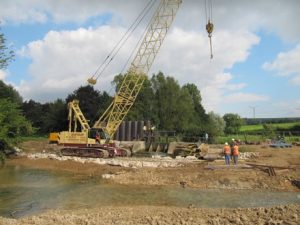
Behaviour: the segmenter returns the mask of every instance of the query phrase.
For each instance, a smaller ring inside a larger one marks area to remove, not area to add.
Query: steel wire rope
[[[130,59],[132,59],[133,54],[137,51],[138,47],[142,41],[150,25],[150,23],[149,23],[140,37],[139,40],[131,52],[131,53],[122,69],[120,73],[121,74],[123,74],[129,63]],[[114,87],[113,85],[109,91],[109,94],[111,94],[111,92]],[[116,93],[116,90],[115,91]]]
[[[156,1],[157,0],[150,0],[147,5],[146,5],[142,11],[134,21],[131,26],[130,26],[126,32],[114,47],[113,49],[98,68],[92,77],[93,79],[96,75],[96,80],[102,75],[105,70],[127,41],[132,34],[136,29],[141,22],[149,12],[153,6]],[[108,58],[110,60],[107,62]]]
[[[207,22],[212,21],[212,14],[213,16],[212,11],[212,0],[205,0],[205,12],[206,20]]]
[[[121,74],[123,73],[126,67],[129,62],[129,61],[132,57],[134,53],[138,47],[138,46],[141,42],[151,23],[151,20],[150,20],[147,26],[139,39],[139,40],[132,51],[125,64],[122,70],[121,69]],[[148,10],[143,16],[139,22],[131,33],[136,29],[137,25],[141,24],[140,23],[149,12],[152,7],[153,7],[156,0],[151,0],[143,10],[144,12],[146,7],[150,5],[151,1],[152,2],[151,6]],[[107,92],[110,96],[114,87],[112,84],[111,87],[109,91]],[[134,23],[129,27],[132,28],[133,24],[138,20],[136,19]],[[109,54],[108,56],[104,62],[109,58]],[[140,12],[140,15],[136,18],[139,18],[141,14]],[[96,73],[92,76],[94,77]],[[126,33],[128,33],[129,29],[128,30]],[[125,35],[121,38],[123,39],[123,38]],[[112,50],[110,54],[113,52]],[[114,92],[116,93],[116,89]],[[105,69],[107,67],[106,65]],[[128,38],[127,36],[127,38],[126,41]],[[116,47],[115,45],[115,47],[114,50]],[[97,78],[98,79],[99,75]]]
[[[124,72],[126,68],[129,63],[129,62],[133,55],[137,50],[146,34],[146,33],[149,28],[151,24],[151,21],[149,21],[149,22],[145,29],[144,30],[144,31],[140,37],[137,43],[131,52],[131,53],[124,66],[121,71],[122,74]]]
[[[139,18],[145,11],[153,0],[150,0],[148,3],[141,12],[131,25],[127,30],[120,40],[117,43],[108,55],[104,60],[100,66],[98,67],[93,76],[95,76],[107,60],[113,53],[118,46],[123,40],[132,28]]]
[[[138,41],[132,50],[129,57],[128,58],[125,63],[120,73],[121,74],[123,74],[129,63],[129,62],[132,58],[134,54],[137,50],[141,43],[145,35],[151,24],[151,19],[148,24],[145,28],[140,37]],[[114,87],[115,86],[112,86],[109,91],[108,93],[111,94],[111,92]],[[115,91],[116,93],[116,90]]]
[[[207,21],[206,27],[206,31],[207,29],[210,45],[210,51],[211,55],[210,57],[212,60],[213,56],[212,50],[213,52],[212,45],[212,34],[214,27],[213,23],[212,22],[212,0],[205,0],[205,7],[206,23]]]
[[[137,50],[141,43],[145,35],[151,24],[151,19],[148,24],[144,30],[144,31],[141,35],[137,43],[131,52],[131,53],[124,65],[121,71],[121,74],[123,74],[129,63],[130,59],[132,59],[133,55]],[[109,92],[111,95],[111,92],[114,87],[112,86]]]

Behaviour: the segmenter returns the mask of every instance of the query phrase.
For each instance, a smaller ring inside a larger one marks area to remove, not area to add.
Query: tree
[[[219,115],[213,112],[209,112],[208,115],[208,119],[209,117],[208,123],[206,128],[208,133],[210,137],[210,140],[213,141],[216,137],[224,134],[225,124],[225,122],[223,118]]]
[[[157,119],[155,115],[154,102],[154,93],[150,81],[146,76],[140,91],[132,107],[126,116],[125,119],[130,121],[131,120],[143,120],[148,121],[146,120],[154,121],[152,122],[157,121]],[[124,79],[124,75],[120,74],[116,76],[115,75],[114,81],[111,83],[116,86],[116,90],[117,92],[119,88]]]
[[[87,120],[89,120],[92,125],[98,118],[106,109],[109,105],[111,103],[112,99],[106,92],[103,92],[102,94],[98,91],[94,90],[94,87],[90,85],[86,85],[88,86],[81,86],[66,98],[67,103],[75,99],[79,100],[79,106]]]
[[[182,88],[188,91],[189,94],[192,100],[194,109],[193,122],[191,123],[189,131],[190,135],[198,136],[202,136],[204,133],[208,133],[207,126],[208,122],[208,116],[205,112],[205,110],[201,103],[202,100],[200,92],[195,84],[187,84],[182,87]]]
[[[34,100],[30,100],[22,103],[22,110],[23,114],[26,118],[28,120],[31,122],[33,127],[37,128],[38,131],[41,132],[44,130],[44,118],[43,118],[47,112],[43,111],[43,104],[34,101]]]
[[[68,111],[67,107],[66,102],[60,99],[57,99],[56,101],[49,103],[44,104],[42,108],[43,114],[42,113],[43,127],[42,125],[41,132],[43,133],[56,132],[60,131],[67,130],[68,126]]]
[[[5,84],[1,79],[0,82],[0,98],[2,99],[6,99],[4,98],[11,100],[9,101],[15,102],[20,105],[22,104],[23,100],[19,93],[10,85]]]
[[[7,47],[6,40],[4,34],[0,32],[0,69],[5,69],[8,65],[14,58],[14,52]]]
[[[151,80],[155,95],[155,107],[158,119],[159,124],[158,125],[160,129],[167,130],[174,130],[180,132],[188,129],[189,125],[192,121],[193,113],[193,102],[190,95],[186,89],[182,89],[176,80],[172,77],[165,77],[163,73],[159,72],[158,74],[153,76]]]
[[[268,138],[274,138],[276,134],[275,131],[275,127],[271,124],[265,124],[267,123],[263,124],[263,135]]]
[[[228,113],[224,115],[223,118],[226,124],[225,127],[225,133],[228,134],[236,134],[238,133],[240,128],[243,124],[244,123],[242,118],[237,114],[229,113]]]
[[[0,140],[7,144],[10,143],[10,140],[21,135],[25,135],[32,134],[33,130],[31,125],[22,114],[18,104],[9,100],[10,99],[0,99]]]

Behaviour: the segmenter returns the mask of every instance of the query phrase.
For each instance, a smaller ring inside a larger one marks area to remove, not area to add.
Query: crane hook
[[[210,56],[211,60],[213,58],[212,47],[212,39],[211,41],[212,34],[214,27],[213,23],[209,20],[208,21],[208,22],[206,26],[206,29],[208,33],[208,36],[210,40],[210,48],[211,58]]]
[[[92,77],[87,80],[89,84],[94,85],[96,84],[97,80]]]

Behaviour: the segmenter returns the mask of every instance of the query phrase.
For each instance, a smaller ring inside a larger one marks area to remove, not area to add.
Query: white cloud
[[[7,75],[6,71],[0,69],[0,80],[4,80],[7,76]]]
[[[213,60],[210,60],[209,41],[206,35],[202,31],[196,32],[188,31],[177,28],[175,28],[167,37],[161,51],[160,51],[153,67],[154,72],[155,71],[161,70],[168,74],[176,77],[181,84],[187,83],[192,83],[196,84],[201,92],[204,106],[208,111],[216,110],[220,102],[225,91],[228,90],[228,86],[233,77],[231,74],[222,72],[227,68],[231,68],[235,63],[244,61],[248,57],[251,47],[259,43],[259,38],[255,35],[249,32],[242,30],[238,30],[234,32],[219,31],[214,34],[213,41],[213,48],[214,56]],[[234,41],[231,40],[234,36]],[[240,87],[245,84],[241,84]]]
[[[86,29],[81,28],[73,31],[60,31],[62,32],[52,31],[48,32],[44,39],[32,42],[22,49],[21,55],[32,58],[32,63],[29,68],[29,74],[32,76],[30,82],[24,81],[18,88],[25,99],[32,98],[43,102],[57,98],[64,98],[69,93],[81,85],[85,85],[87,80],[92,74],[107,55],[124,31],[122,28],[116,28],[104,26],[97,29],[90,28]],[[132,45],[129,41],[129,45],[122,49],[120,58],[116,58],[117,63],[113,64],[107,72],[99,80],[97,88],[101,89],[108,90],[114,75],[120,72],[125,62],[125,53],[129,51]]]
[[[237,91],[242,89],[246,86],[248,85],[245,83],[240,83],[238,84],[229,84],[227,85],[227,89],[231,91]]]
[[[201,91],[203,103],[208,111],[213,110],[218,111],[218,106],[229,96],[239,98],[245,102],[254,101],[265,101],[268,97],[264,95],[256,95],[252,93],[243,93],[242,89],[248,84],[244,83],[236,83],[234,74],[224,72],[237,63],[245,61],[249,55],[252,47],[260,42],[259,38],[255,33],[260,30],[274,33],[282,39],[300,43],[300,27],[289,21],[299,21],[300,0],[290,0],[286,2],[281,0],[247,1],[234,0],[230,1],[214,1],[214,17],[215,31],[213,35],[213,47],[214,59],[209,61],[209,42],[204,28],[205,24],[203,1],[184,0],[173,27],[168,35],[149,74],[155,73],[161,70],[167,75],[174,76],[182,84],[189,82],[197,85]],[[44,23],[50,20],[59,23],[71,22],[82,23],[93,17],[91,24],[95,27],[87,28],[80,28],[70,31],[49,31],[42,39],[31,42],[18,52],[19,55],[29,57],[32,61],[29,70],[31,81],[22,81],[18,88],[25,99],[32,98],[39,101],[53,100],[58,97],[63,98],[69,93],[80,85],[84,85],[85,80],[93,73],[124,32],[144,6],[146,1],[131,0],[127,1],[112,0],[108,1],[101,0],[97,1],[65,0],[58,1],[46,0],[42,1],[30,0],[1,0],[0,5],[0,20],[5,22],[24,23]],[[297,46],[294,52],[284,53],[273,62],[266,63],[264,68],[275,71],[282,75],[292,76],[290,81],[296,84],[300,84],[299,65],[295,62],[299,62]],[[99,80],[96,89],[101,90],[109,90],[111,81],[114,75],[120,72],[138,37],[135,35],[131,41],[122,50],[119,57],[111,67]],[[103,21],[107,17],[109,18],[108,25],[103,27]],[[100,28],[95,28],[99,24]]]
[[[32,63],[29,68],[29,72],[32,77],[30,82],[24,81],[18,88],[22,95],[26,99],[32,98],[39,101],[48,101],[57,98],[64,98],[69,93],[81,85],[84,85],[87,78],[92,74],[107,55],[114,45],[125,31],[122,27],[103,26],[96,29],[90,28],[86,29],[82,28],[72,31],[52,31],[48,32],[44,39],[32,42],[22,49],[19,54],[28,57],[32,58]],[[233,78],[231,74],[223,72],[225,68],[231,68],[234,63],[243,61],[247,58],[250,48],[259,42],[259,38],[253,34],[245,31],[236,31],[234,42],[230,41],[232,38],[232,34],[224,31],[215,33],[214,48],[214,60],[209,60],[209,48],[207,36],[200,32],[189,32],[175,27],[168,35],[159,53],[149,74],[156,73],[161,70],[167,75],[174,76],[181,84],[188,83],[195,83],[201,91],[204,100],[203,103],[208,110],[216,109],[217,105],[222,101],[222,97],[227,90],[234,87],[238,90],[242,88],[245,84],[241,84],[231,85],[230,83]],[[110,83],[115,75],[121,71],[138,37],[134,36],[124,48],[120,51],[119,56],[99,80],[96,89],[110,91]]]
[[[299,100],[291,99],[283,101],[267,102],[267,104],[260,105],[256,110],[260,117],[270,117],[271,114],[273,118],[274,117],[278,117],[276,118],[285,117],[299,117],[300,115],[300,108],[296,107],[299,106],[300,106],[300,104]]]
[[[131,23],[137,14],[136,12],[140,12],[148,1],[136,0],[125,1],[113,0],[92,0],[88,1],[76,0],[62,0],[58,1],[48,0],[39,1],[33,0],[0,0],[0,20],[4,22],[25,23],[43,23],[50,20],[59,23],[71,22],[82,23],[93,17],[112,15],[112,20],[116,23],[121,23],[126,26]],[[282,1],[284,0],[260,0],[246,1],[234,0],[228,1],[216,0],[213,5],[213,20],[215,24],[216,30],[224,29],[234,31],[242,28],[248,30],[255,31],[263,29],[269,32],[274,32],[282,38],[286,40],[299,41],[300,33],[300,26],[296,26],[292,21],[300,21],[300,16],[299,11],[300,5],[300,1],[296,0]],[[179,26],[185,29],[192,30],[205,26],[205,22],[204,1],[192,0],[185,1],[184,0],[176,22]]]
[[[277,55],[276,59],[272,62],[267,62],[262,65],[265,70],[272,71],[281,76],[294,76],[290,81],[290,83],[296,85],[300,85],[300,44],[298,44],[295,48],[287,52],[282,52]]]
[[[226,95],[223,100],[226,103],[232,103],[230,104],[239,103],[254,102],[258,102],[270,100],[268,96],[245,93],[239,92],[238,93],[230,94],[231,95]]]
[[[300,84],[300,75],[296,76],[294,76],[289,82],[290,84],[299,86]]]
[[[271,63],[266,62],[263,66],[263,68],[270,71],[274,71],[274,70],[278,72],[278,75],[285,76],[296,74],[300,74],[300,63],[299,65],[300,59],[300,44],[298,44],[295,48],[287,52],[283,52],[279,53],[275,60]]]
[[[147,2],[134,0],[123,2],[118,1],[120,0],[112,0],[108,1],[104,0],[97,1],[93,0],[88,1],[76,0],[62,0],[58,1],[48,0],[39,1],[33,0],[0,0],[0,20],[5,23],[12,22],[17,24],[22,23],[44,23],[48,21],[53,21],[57,23],[64,23],[68,22],[83,23],[92,17],[101,16],[106,16],[113,13],[113,20],[119,21],[119,18],[128,19],[127,21],[131,21],[136,14],[135,12],[140,12]]]
[[[46,6],[41,1],[29,0],[25,1],[19,0],[9,1],[11,0],[4,0],[0,2],[0,21],[5,24],[11,21],[15,23],[33,23],[37,22],[39,23],[43,23],[47,21]]]

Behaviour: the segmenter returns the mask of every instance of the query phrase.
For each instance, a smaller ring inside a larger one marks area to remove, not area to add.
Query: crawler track
[[[104,145],[100,147],[65,147],[61,149],[61,154],[65,156],[87,157],[94,158],[103,158],[116,157],[116,156],[120,157],[124,157],[131,156],[131,152],[129,150],[108,146]]]

